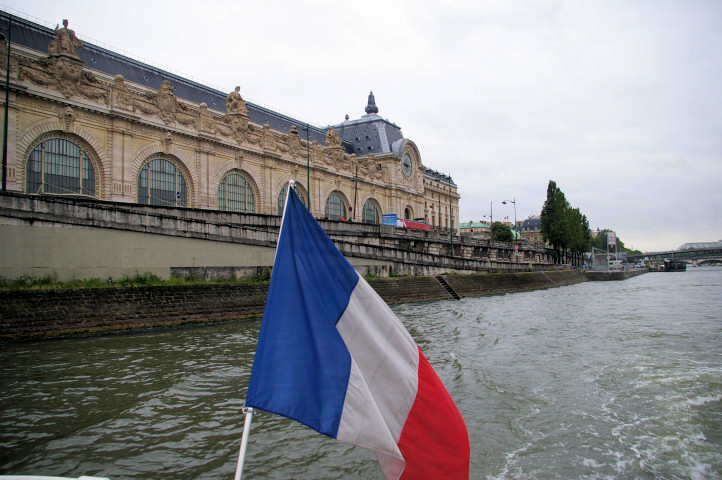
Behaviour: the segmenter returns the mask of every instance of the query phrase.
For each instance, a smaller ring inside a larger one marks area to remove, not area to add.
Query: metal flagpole
[[[241,443],[235,476],[235,480],[240,480],[242,475],[243,468],[248,439],[250,429],[253,415],[254,409],[250,407],[245,408],[245,420],[242,435]]]

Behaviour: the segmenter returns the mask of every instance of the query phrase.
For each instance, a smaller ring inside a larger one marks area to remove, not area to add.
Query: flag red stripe
[[[403,428],[399,442],[399,447],[407,464],[401,478],[409,480],[427,478],[442,479],[468,479],[470,449],[468,435],[463,419],[457,407],[423,353],[419,349],[418,392]]]

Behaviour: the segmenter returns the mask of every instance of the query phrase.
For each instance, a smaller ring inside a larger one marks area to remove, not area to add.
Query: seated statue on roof
[[[341,147],[342,141],[339,134],[336,132],[333,126],[327,131],[326,138],[326,147]]]
[[[240,114],[247,115],[247,111],[245,103],[240,94],[240,86],[236,86],[235,90],[229,93],[226,99],[226,106],[227,114]]]
[[[63,28],[57,28],[60,26],[56,26],[55,33],[55,38],[51,40],[48,46],[48,53],[51,55],[67,55],[77,57],[77,51],[82,46],[82,42],[77,38],[74,31],[68,28],[68,19],[63,19]]]

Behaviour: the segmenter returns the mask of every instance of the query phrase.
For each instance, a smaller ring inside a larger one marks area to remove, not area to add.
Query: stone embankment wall
[[[234,213],[183,208],[167,208],[62,197],[29,195],[9,192],[0,193],[0,276],[10,280],[24,276],[37,278],[49,275],[61,280],[97,278],[103,279],[151,273],[164,279],[175,276],[203,279],[228,278],[247,278],[272,267],[280,222],[279,216]],[[322,227],[351,264],[364,276],[416,275],[429,276],[451,273],[510,272],[564,269],[569,266],[554,265],[549,250],[524,243],[516,253],[511,243],[474,239],[465,236],[449,238],[448,232],[424,231],[389,226],[319,220]]]
[[[268,282],[256,283],[208,284],[196,285],[50,290],[0,292],[0,339],[13,340],[117,332],[262,317],[268,289]],[[555,271],[500,274],[447,275],[441,277],[461,297],[497,294],[552,287],[587,281],[583,273],[578,271]],[[392,304],[445,299],[452,299],[451,295],[435,277],[409,277],[372,278],[367,281],[387,303]]]
[[[649,273],[649,268],[635,268],[619,271],[586,271],[585,274],[590,281],[610,281],[623,280],[647,273]]]
[[[569,271],[527,272],[512,274],[484,275],[467,275],[445,276],[444,278],[449,285],[459,296],[463,297],[490,294],[498,294],[546,288],[566,285],[588,281],[582,271],[571,270]]]

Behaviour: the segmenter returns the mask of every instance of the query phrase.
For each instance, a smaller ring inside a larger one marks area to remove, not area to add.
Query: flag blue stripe
[[[246,401],[246,405],[291,418],[321,433],[336,438],[351,370],[351,357],[335,326],[346,308],[351,294],[358,280],[356,272],[331,241],[292,189],[289,193],[280,236]]]

